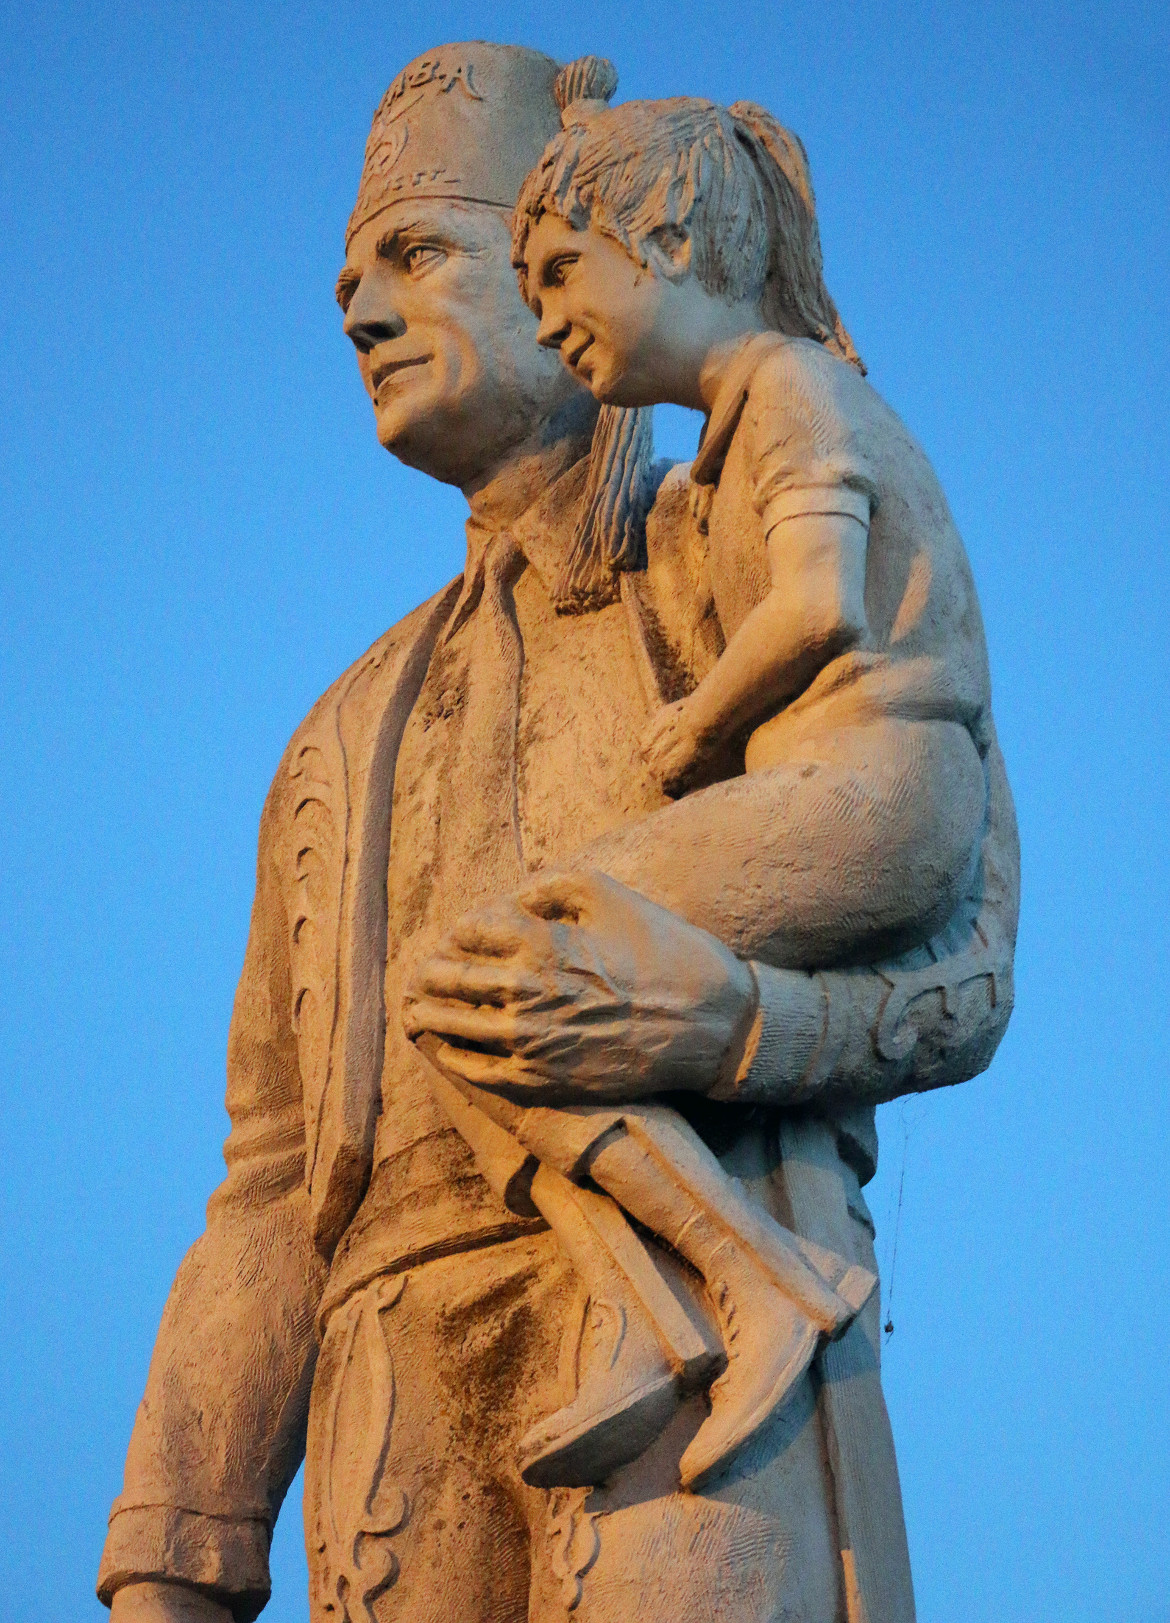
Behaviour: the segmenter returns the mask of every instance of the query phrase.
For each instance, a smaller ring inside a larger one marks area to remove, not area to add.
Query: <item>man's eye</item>
[[[411,273],[443,260],[446,256],[443,250],[433,245],[418,244],[408,247],[403,254],[403,263],[407,271]]]

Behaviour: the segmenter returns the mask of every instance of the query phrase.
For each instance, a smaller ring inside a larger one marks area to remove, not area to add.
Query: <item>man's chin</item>
[[[374,405],[377,438],[383,447],[394,454],[399,454],[399,445],[410,437],[411,430],[425,414],[417,409],[411,410],[404,400],[384,397]]]
[[[414,410],[403,400],[393,400],[375,405],[375,412],[377,437],[383,448],[408,465],[417,467],[419,458],[433,438],[431,414],[422,403],[416,402]]]
[[[569,368],[570,375],[586,387],[596,400],[603,404],[612,404],[611,395],[614,381],[607,368],[598,364],[591,354],[586,357],[585,365]]]
[[[464,450],[459,433],[444,432],[435,414],[433,402],[420,399],[409,403],[404,400],[391,401],[375,406],[377,437],[382,447],[406,466],[426,474],[441,482],[462,485],[465,481],[464,457],[460,453]]]

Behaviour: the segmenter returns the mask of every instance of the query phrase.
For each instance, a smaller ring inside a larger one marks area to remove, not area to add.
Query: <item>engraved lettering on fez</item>
[[[460,84],[464,92],[470,99],[483,100],[483,96],[473,84],[471,78],[471,64],[458,63],[447,74],[442,85],[442,89],[445,93],[450,91],[456,83]]]
[[[426,58],[399,74],[388,90],[378,110],[377,118],[399,118],[420,99],[417,95],[404,105],[400,105],[408,90],[422,92],[427,86],[435,85],[440,93],[448,93],[458,84],[469,99],[481,101],[485,98],[473,81],[471,64],[463,62],[446,63],[440,58]]]

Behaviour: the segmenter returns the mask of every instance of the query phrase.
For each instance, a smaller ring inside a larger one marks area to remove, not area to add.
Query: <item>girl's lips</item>
[[[572,371],[577,371],[583,356],[589,351],[593,344],[593,339],[590,337],[570,351],[565,352],[564,356],[566,363]]]

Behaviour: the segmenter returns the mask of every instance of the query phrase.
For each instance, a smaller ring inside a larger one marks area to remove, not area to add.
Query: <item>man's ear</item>
[[[668,224],[654,228],[644,239],[644,247],[650,266],[655,273],[672,282],[682,281],[691,271],[691,240],[685,229],[678,225]]]

